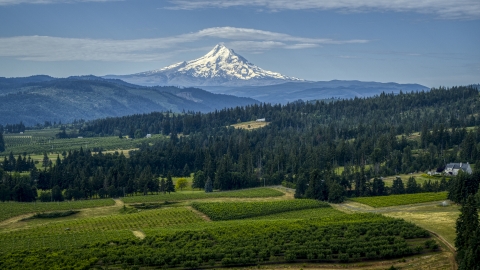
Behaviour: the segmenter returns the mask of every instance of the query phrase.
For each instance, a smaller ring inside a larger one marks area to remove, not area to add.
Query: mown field
[[[138,196],[126,197],[122,199],[125,203],[143,203],[147,202],[168,201],[194,200],[198,199],[221,198],[262,198],[282,196],[285,194],[280,191],[268,188],[253,188],[249,189],[235,191],[217,192],[206,193],[203,191],[179,191],[168,194],[169,193],[163,194],[154,195]]]
[[[393,206],[404,205],[422,203],[436,201],[446,200],[448,193],[446,192],[440,192],[436,193],[432,192],[431,193],[427,193],[405,194],[397,195],[381,196],[367,197],[349,198],[349,200],[367,205],[375,208]]]
[[[270,123],[266,122],[249,121],[247,122],[238,123],[231,126],[235,127],[234,128],[238,129],[242,129],[251,130],[261,128],[266,126]]]
[[[97,268],[128,269],[133,267],[162,268],[183,268],[238,267],[252,265],[307,263],[341,264],[377,260],[382,260],[429,254],[435,256],[436,245],[427,231],[411,223],[377,214],[367,213],[346,213],[332,208],[329,204],[313,200],[292,200],[287,197],[277,200],[285,193],[269,188],[257,188],[237,191],[206,193],[206,197],[197,192],[172,193],[179,202],[165,205],[166,198],[173,201],[169,194],[129,197],[118,200],[114,206],[112,200],[92,200],[91,202],[106,202],[101,207],[81,209],[80,213],[64,218],[19,220],[12,224],[0,224],[0,269],[50,269],[59,268],[84,269]],[[134,208],[132,204],[140,202],[134,198],[146,198],[159,208],[148,210]],[[40,207],[46,211],[60,211],[65,203],[45,203]],[[18,203],[10,203],[10,209],[27,209],[16,212],[21,213],[31,210]],[[251,198],[263,198],[259,202]],[[185,194],[195,194],[193,198]],[[228,198],[228,202],[220,201]]]

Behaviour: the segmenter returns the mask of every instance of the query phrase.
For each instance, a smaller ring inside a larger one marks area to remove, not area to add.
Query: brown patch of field
[[[190,206],[187,206],[187,208],[197,215],[199,216],[203,219],[208,222],[211,222],[212,221],[208,216],[201,212],[197,210]]]
[[[132,231],[132,232],[135,236],[136,237],[142,240],[147,236],[142,232],[140,231]]]
[[[251,130],[261,128],[266,126],[270,123],[268,122],[262,122],[251,121],[247,122],[243,122],[232,125],[230,125],[237,129],[242,129]]]

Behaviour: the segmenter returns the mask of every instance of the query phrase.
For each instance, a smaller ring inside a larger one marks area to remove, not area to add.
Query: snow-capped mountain
[[[189,61],[177,63],[160,69],[129,75],[108,75],[103,78],[111,78],[120,79],[133,84],[153,86],[151,85],[198,86],[258,86],[279,84],[287,82],[298,82],[305,81],[294,77],[290,77],[274,72],[265,70],[249,62],[243,57],[233,51],[222,44],[218,44],[209,52],[205,55],[197,59]]]

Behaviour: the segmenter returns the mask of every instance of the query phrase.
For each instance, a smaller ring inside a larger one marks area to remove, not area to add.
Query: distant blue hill
[[[200,89],[191,87],[187,88],[181,88],[169,86],[161,87],[147,87],[130,84],[120,80],[99,78],[94,76],[81,76],[58,79],[47,76],[34,76],[25,78],[0,78],[0,124],[10,124],[22,122],[27,125],[33,125],[47,121],[54,121],[66,123],[81,119],[88,120],[109,117],[113,117],[162,111],[180,112],[184,111],[207,112],[218,110],[228,107],[244,106],[259,102],[250,98],[241,98],[229,95],[216,94]]]
[[[342,98],[369,97],[381,94],[382,92],[389,93],[394,93],[418,91],[429,91],[428,87],[417,84],[400,84],[391,82],[389,83],[371,82],[351,81],[334,80],[330,81],[308,82],[291,82],[280,84],[265,86],[226,87],[201,87],[213,93],[220,93],[233,95],[241,97],[249,97],[263,102],[272,103],[283,103],[292,102],[300,99],[305,101],[312,100],[318,100],[334,98]]]

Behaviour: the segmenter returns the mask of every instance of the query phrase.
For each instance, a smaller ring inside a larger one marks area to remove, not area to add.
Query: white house
[[[153,136],[151,134],[147,134],[146,137],[147,138],[151,138]]]
[[[454,176],[458,175],[458,172],[461,170],[469,174],[472,174],[472,170],[470,165],[467,161],[467,163],[450,163],[446,165],[445,170],[444,169],[445,174],[453,175]]]
[[[266,121],[265,118],[260,118],[262,119],[257,119],[256,122],[265,122]]]

